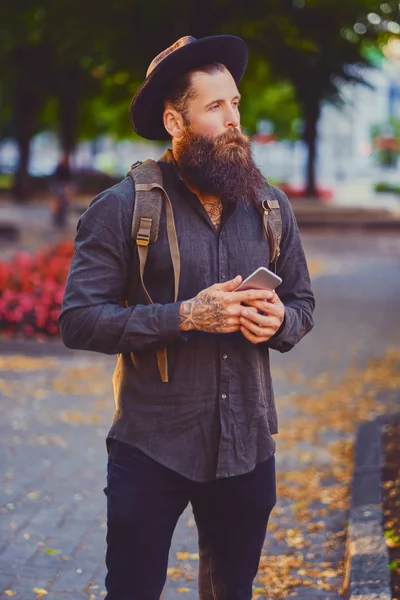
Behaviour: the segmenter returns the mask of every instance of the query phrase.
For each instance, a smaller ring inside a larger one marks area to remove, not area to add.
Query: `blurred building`
[[[364,78],[368,85],[360,85],[342,84],[340,92],[344,102],[338,107],[328,103],[323,106],[318,126],[317,165],[318,180],[323,187],[335,187],[351,180],[363,182],[371,186],[382,178],[387,181],[400,183],[400,163],[399,158],[392,169],[386,169],[377,161],[372,142],[373,127],[379,126],[389,136],[394,134],[390,129],[390,119],[400,119],[400,41],[392,60],[383,60],[379,68],[364,71]],[[303,185],[305,168],[307,157],[307,150],[301,141],[293,143],[283,141],[266,144],[255,144],[255,155],[258,163],[267,176],[273,179],[282,180],[299,187]]]

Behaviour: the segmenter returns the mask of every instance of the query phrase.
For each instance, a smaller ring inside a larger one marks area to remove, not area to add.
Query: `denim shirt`
[[[132,306],[125,308],[124,302],[132,270],[131,224],[134,201],[133,182],[128,178],[98,195],[79,220],[74,254],[68,278],[59,321],[63,340],[67,347],[117,355],[113,381],[116,411],[108,437],[135,446],[161,464],[192,480],[205,481],[244,474],[275,453],[275,443],[272,436],[278,432],[276,412],[270,370],[269,349],[287,352],[312,328],[314,303],[306,261],[292,208],[284,193],[275,189],[282,216],[281,254],[277,264],[277,272],[284,282],[276,290],[285,306],[285,319],[279,330],[268,342],[253,345],[239,332],[231,334],[213,334],[194,331],[183,334],[179,328],[179,305],[213,284],[231,279],[240,274],[244,279],[260,266],[269,266],[269,248],[258,209],[229,204],[225,209],[220,230],[216,230],[196,195],[189,191],[177,172],[171,153],[167,151],[159,162],[163,174],[164,184],[172,202],[181,258],[181,271],[178,300],[174,303],[174,278],[167,237],[164,206],[161,217],[159,239],[150,246],[145,274],[145,283],[155,304],[147,305],[140,282],[134,292]],[[161,382],[155,352],[158,347],[167,347],[170,382]],[[130,352],[135,354],[134,365]]]

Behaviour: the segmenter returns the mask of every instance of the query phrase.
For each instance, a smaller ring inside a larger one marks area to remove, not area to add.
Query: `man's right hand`
[[[182,331],[197,330],[212,333],[232,333],[240,330],[240,318],[245,307],[241,303],[246,304],[251,301],[262,300],[268,300],[272,298],[273,292],[266,290],[252,290],[233,292],[240,284],[242,280],[240,275],[232,280],[222,283],[215,284],[200,292],[197,296],[190,300],[182,302],[180,309],[180,319],[179,326]],[[247,307],[247,310],[256,310]]]

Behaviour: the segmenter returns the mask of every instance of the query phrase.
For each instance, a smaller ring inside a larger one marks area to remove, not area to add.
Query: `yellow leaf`
[[[199,560],[199,553],[190,553],[188,557],[190,561],[191,560]]]
[[[10,596],[15,596],[16,594],[16,592],[12,590],[6,590],[4,591],[5,595]]]
[[[39,493],[36,491],[32,491],[27,494],[27,497],[32,500],[39,498]]]
[[[181,561],[188,560],[189,558],[189,553],[187,552],[177,552],[176,555],[177,560]]]
[[[39,595],[44,596],[48,594],[48,591],[46,589],[42,588],[33,588],[33,590],[32,591]]]
[[[183,588],[178,588],[176,591],[180,593],[183,593],[190,592],[190,589],[185,587],[181,587]]]

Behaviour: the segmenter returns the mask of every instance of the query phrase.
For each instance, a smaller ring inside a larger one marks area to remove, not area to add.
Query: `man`
[[[269,248],[259,211],[266,182],[252,160],[249,140],[240,129],[238,84],[248,62],[245,42],[233,36],[214,36],[198,40],[186,36],[155,58],[131,105],[131,121],[136,131],[146,139],[170,139],[172,146],[159,161],[165,188],[172,202],[181,259],[181,272],[178,300],[173,302],[173,273],[163,212],[157,242],[150,246],[144,281],[156,303],[147,306],[141,284],[135,288],[131,307],[124,306],[132,268],[130,238],[134,191],[130,177],[98,196],[81,218],[60,321],[64,343],[70,347],[119,355],[114,376],[116,413],[107,441],[109,450],[107,488],[108,527],[106,564],[107,600],[158,600],[165,582],[170,541],[179,516],[191,501],[199,535],[199,593],[201,600],[250,600],[268,520],[275,501],[274,435],[278,431],[269,364],[269,349],[287,352],[311,329],[314,302],[306,263],[294,217],[287,197],[276,189],[282,217],[282,240],[277,272],[283,280],[278,291],[234,291],[244,277],[269,261]],[[169,383],[160,381],[155,350],[167,346],[169,366]]]

